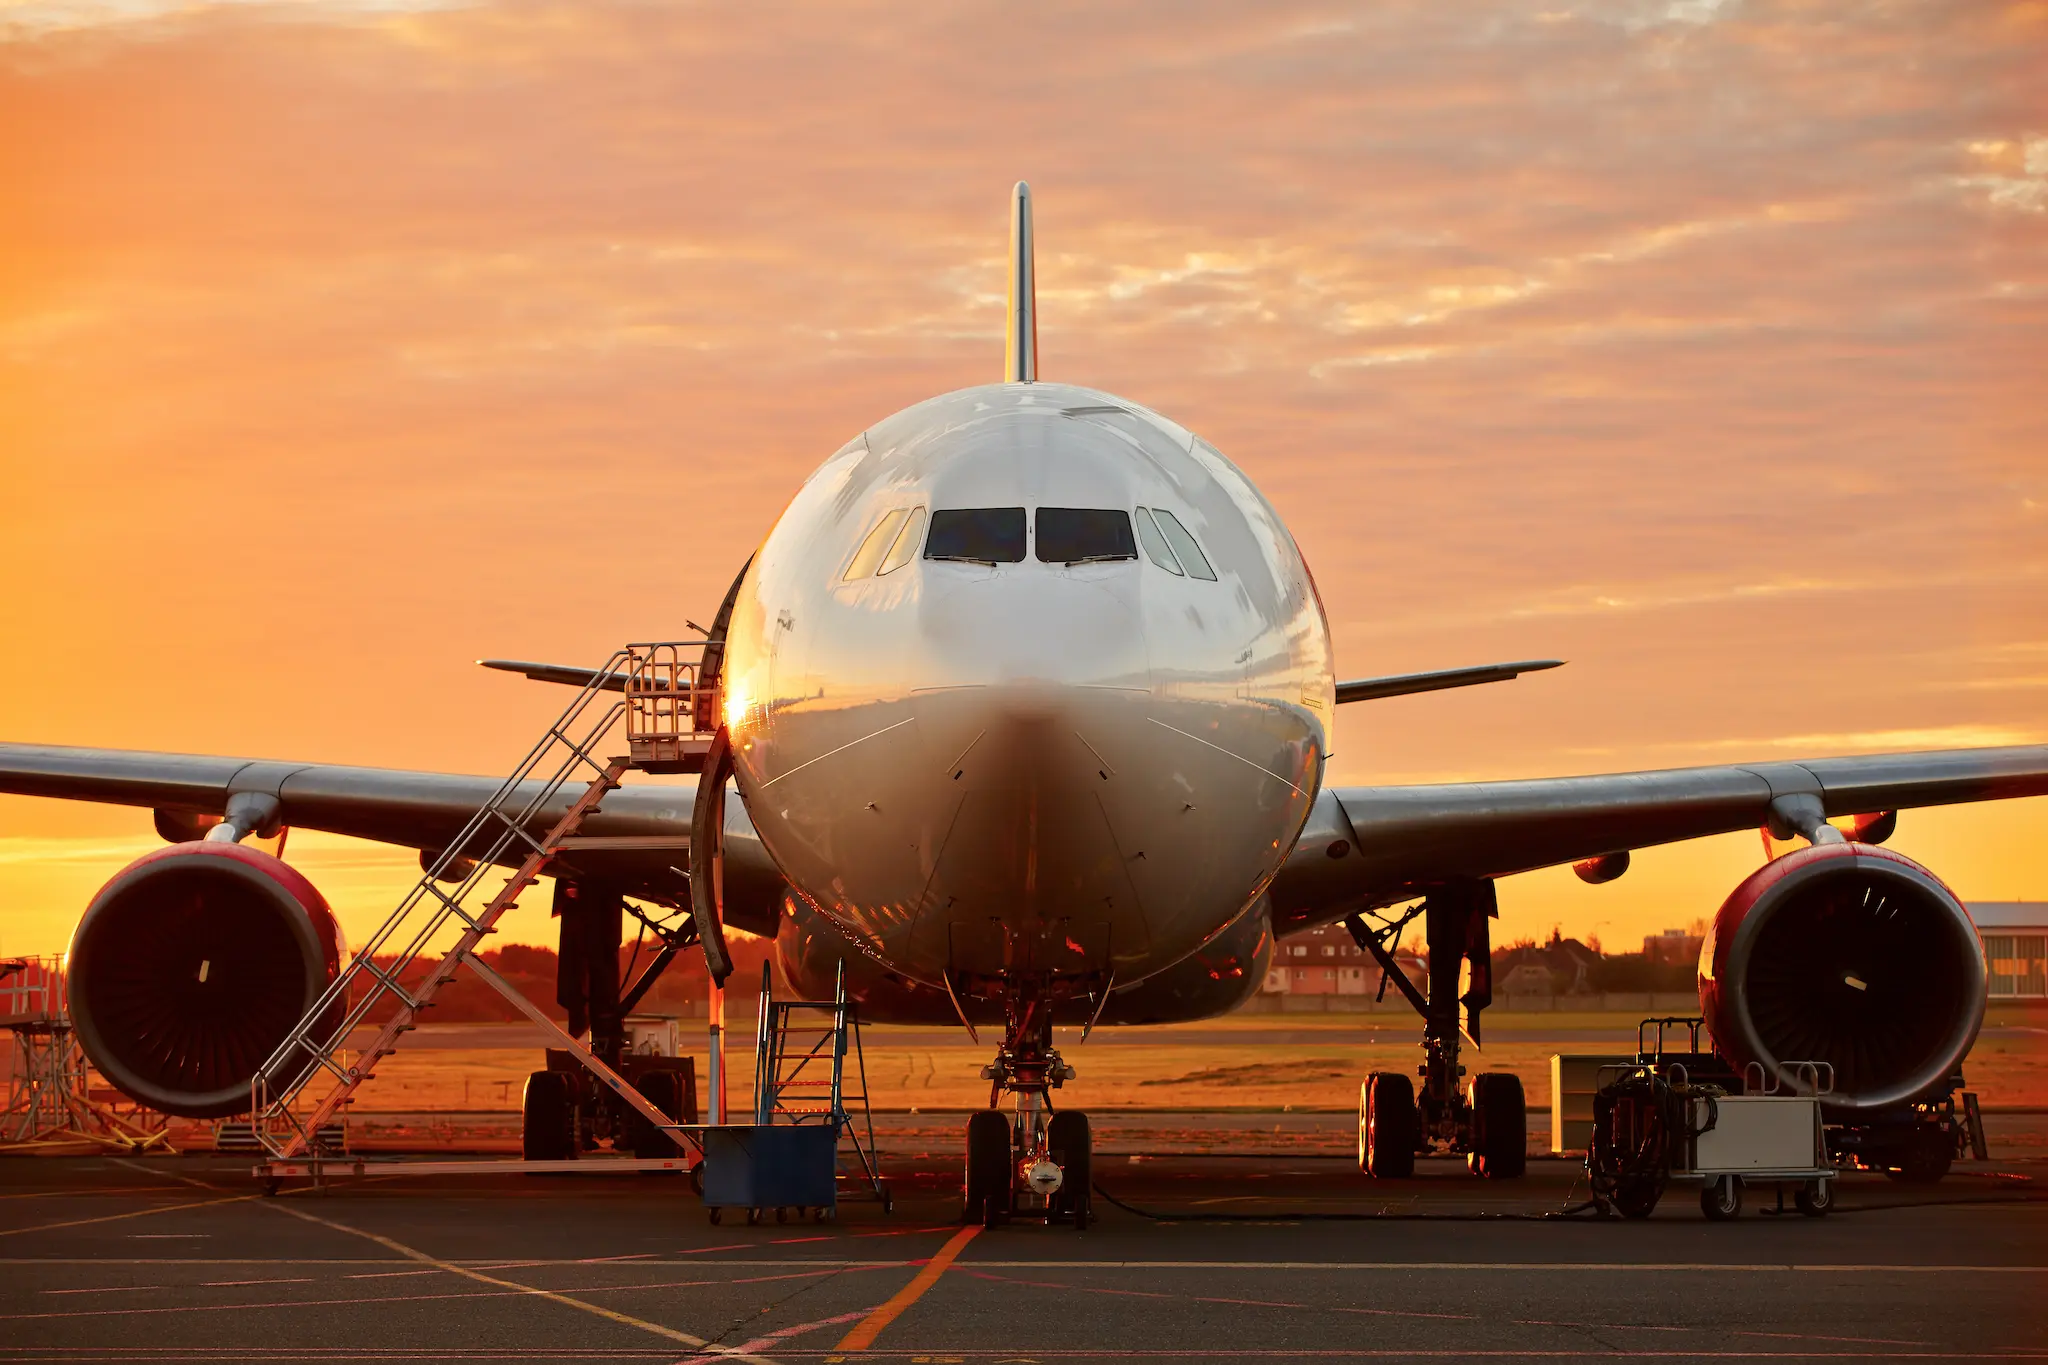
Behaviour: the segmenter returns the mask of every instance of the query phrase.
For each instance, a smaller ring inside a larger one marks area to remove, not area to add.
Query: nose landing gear
[[[1087,1115],[1077,1111],[1053,1111],[1049,1095],[1076,1073],[1051,1046],[1051,1001],[1037,994],[1007,999],[1005,1037],[994,1061],[982,1074],[992,1082],[989,1109],[973,1114],[968,1122],[963,1217],[992,1227],[1018,1216],[1085,1229],[1092,1219],[1092,1139]],[[1006,1090],[1015,1096],[1015,1111],[1008,1118],[997,1108]]]

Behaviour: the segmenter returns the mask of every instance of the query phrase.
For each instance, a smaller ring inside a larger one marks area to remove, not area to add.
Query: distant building
[[[1967,905],[1982,940],[1989,970],[1989,994],[1992,1000],[2048,1000],[2048,902],[1981,902]]]
[[[1556,981],[1549,969],[1536,961],[1526,960],[1514,965],[1498,978],[1495,988],[1497,993],[1510,996],[1526,995],[1547,996],[1556,993]]]
[[[1701,936],[1682,929],[1666,929],[1661,934],[1644,937],[1642,953],[1650,961],[1694,963],[1698,960],[1702,942]]]
[[[1522,994],[1537,995],[1554,994],[1577,995],[1598,989],[1592,977],[1602,963],[1601,955],[1586,944],[1554,931],[1551,939],[1543,943],[1526,943],[1493,950],[1492,959],[1496,995]]]
[[[1263,987],[1263,993],[1295,995],[1374,995],[1379,989],[1380,968],[1369,952],[1360,948],[1342,925],[1330,925],[1292,935],[1276,945],[1274,958]],[[1410,980],[1423,987],[1427,971],[1420,956],[1405,948],[1396,953],[1396,960]]]

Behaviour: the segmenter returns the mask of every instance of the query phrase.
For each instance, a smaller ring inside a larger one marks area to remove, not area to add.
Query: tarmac
[[[1940,1360],[2048,1359],[2048,1164],[2027,1158],[1964,1166],[1937,1187],[1912,1187],[1862,1173],[1841,1178],[1836,1212],[1819,1220],[1775,1212],[1770,1190],[1753,1189],[1741,1219],[1707,1223],[1691,1190],[1674,1186],[1652,1218],[1640,1223],[1568,1212],[1585,1194],[1578,1162],[1533,1158],[1526,1180],[1483,1183],[1450,1159],[1423,1160],[1413,1181],[1371,1182],[1357,1173],[1342,1116],[1099,1115],[1092,1228],[959,1225],[957,1115],[878,1119],[893,1210],[847,1195],[834,1222],[710,1220],[683,1177],[621,1174],[370,1177],[263,1193],[242,1158],[77,1156],[0,1159],[0,1362],[714,1360],[966,1362],[1314,1360]]]

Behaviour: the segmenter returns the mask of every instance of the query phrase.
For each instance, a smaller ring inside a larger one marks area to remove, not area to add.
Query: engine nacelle
[[[1974,924],[1956,896],[1926,869],[1905,856],[1865,843],[1815,845],[1773,860],[1742,882],[1721,907],[1700,952],[1701,1007],[1721,1051],[1739,1068],[1756,1062],[1772,1073],[1784,1062],[1819,1061],[1835,1068],[1834,1110],[1870,1110],[1909,1101],[1941,1083],[1969,1052],[1986,1008],[1987,969]]]
[[[217,1118],[248,1110],[252,1076],[341,970],[347,948],[321,893],[295,868],[260,850],[225,842],[191,842],[156,850],[124,868],[96,895],[74,932],[68,964],[70,1007],[79,1042],[107,1081],[139,1102],[167,1113],[196,1118]]]

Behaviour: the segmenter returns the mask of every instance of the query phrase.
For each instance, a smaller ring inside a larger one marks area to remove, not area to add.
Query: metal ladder
[[[679,1126],[480,959],[478,947],[522,894],[544,874],[559,848],[599,849],[610,841],[577,832],[630,768],[674,772],[710,750],[717,705],[698,685],[699,664],[683,661],[684,643],[631,644],[611,657],[457,835],[260,1068],[252,1080],[252,1129],[265,1150],[280,1161],[321,1150],[317,1135],[351,1100],[456,972],[466,966],[649,1121],[682,1141]],[[396,1000],[397,1010],[353,1061],[345,1061],[344,1043],[380,1005]],[[623,716],[630,752],[623,757],[596,756]],[[417,987],[401,984],[408,967],[437,950],[440,961]],[[514,869],[501,888],[486,895],[483,883],[509,866]],[[308,1109],[302,1102],[324,1080],[328,1087]],[[621,847],[647,848],[643,836],[620,840]],[[375,962],[380,953],[396,955],[388,967]],[[623,683],[619,700],[600,700]]]
[[[168,1119],[137,1107],[125,1114],[96,1098],[91,1085],[93,1073],[77,1038],[69,1010],[66,965],[60,956],[0,959],[0,1033],[12,1034],[11,1061],[4,1091],[0,1091],[0,1146],[35,1147],[82,1139],[133,1153],[151,1150],[173,1151],[168,1142]]]
[[[834,999],[828,1001],[774,1000],[770,966],[764,962],[757,1029],[755,1124],[831,1123],[849,1141],[860,1166],[859,1177],[887,1209],[891,1202],[874,1157],[874,1137],[857,1013],[847,995],[843,961],[837,972]],[[795,1022],[800,1012],[825,1015],[823,1022]],[[847,1063],[850,1050],[856,1089],[849,1089]]]

